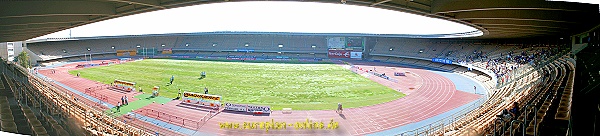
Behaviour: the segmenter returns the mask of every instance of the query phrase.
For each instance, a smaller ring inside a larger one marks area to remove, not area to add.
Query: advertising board
[[[225,103],[224,108],[226,110],[234,111],[249,112],[255,112],[270,113],[271,111],[270,106],[261,106],[257,105],[243,104],[239,104]]]
[[[328,57],[331,58],[350,58],[351,56],[349,51],[343,50],[329,50],[328,53]]]
[[[349,54],[351,54],[350,58],[355,59],[361,59],[362,57],[362,52],[352,52]]]

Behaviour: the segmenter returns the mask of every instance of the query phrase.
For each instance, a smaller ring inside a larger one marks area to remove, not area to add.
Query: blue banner
[[[253,52],[256,50],[252,49],[236,49],[233,51],[242,52]]]
[[[434,62],[446,64],[452,64],[452,60],[440,58],[432,58],[432,62]]]

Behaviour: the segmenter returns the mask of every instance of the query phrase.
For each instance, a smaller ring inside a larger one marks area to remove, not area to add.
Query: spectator
[[[123,96],[126,97],[124,99],[125,103],[123,104],[128,105],[128,97],[127,96]]]
[[[519,109],[518,102],[514,102],[512,108],[510,110],[510,114],[513,116],[511,117],[516,117],[520,115]]]
[[[502,112],[502,119],[505,121],[507,121],[511,119],[512,117],[508,110],[506,109],[505,108]]]
[[[208,90],[209,91],[205,86],[204,91],[205,89],[205,94],[208,94]]]
[[[121,98],[121,103],[125,104],[123,103],[125,103],[125,99],[123,95]]]

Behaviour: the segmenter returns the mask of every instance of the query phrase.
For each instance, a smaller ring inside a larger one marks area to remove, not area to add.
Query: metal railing
[[[447,126],[452,125],[456,121],[468,116],[472,116],[471,111],[481,107],[481,104],[491,102],[487,99],[480,99],[468,107],[448,117],[439,120],[429,124],[423,126],[413,130],[403,132],[396,135],[403,136],[410,136],[415,135],[413,136],[428,135],[433,135],[441,133],[441,134],[445,133]],[[545,66],[551,63],[567,54],[568,50],[560,53],[543,62],[541,62],[534,66],[529,68],[529,71],[522,71],[529,67],[521,67],[520,71],[513,71],[513,75],[519,73],[519,75],[512,78],[508,82],[504,82],[502,85],[498,84],[496,89],[502,88],[515,82],[520,80],[534,72],[539,71]],[[527,88],[532,86],[532,85],[541,83],[542,78],[538,78],[537,80],[524,85],[520,88],[513,90],[510,95],[520,92]]]
[[[112,134],[128,134],[147,135],[151,135],[140,129],[134,128],[114,118],[106,116],[101,111],[86,104],[81,101],[76,100],[71,98],[73,94],[68,91],[59,89],[52,84],[52,82],[47,82],[47,80],[38,77],[19,65],[11,62],[6,63],[1,61],[4,73],[9,75],[19,82],[31,84],[42,93],[54,98],[50,101],[62,106],[55,108],[56,111],[65,113],[61,115],[69,116],[73,116],[77,119],[81,121],[85,124],[95,124],[97,129],[105,130],[107,131],[93,131],[99,133],[108,133],[115,132]],[[92,119],[88,113],[95,115],[101,115],[101,118]],[[88,127],[84,127],[87,131],[92,129]],[[87,114],[80,113],[79,111],[85,112]]]
[[[142,109],[141,111],[145,116],[153,118],[167,122],[167,123],[178,124],[188,128],[197,129],[201,127],[199,126],[205,122],[201,120],[200,121],[194,120],[193,120],[173,115],[163,112],[157,110],[149,109]]]
[[[507,79],[503,82],[501,80],[502,77],[498,79],[496,88],[498,89],[503,87],[506,85],[510,84],[515,81],[522,78],[527,75],[528,75],[537,70],[539,70],[543,67],[550,63],[551,63],[559,58],[560,58],[569,53],[570,50],[565,50],[553,56],[548,57],[548,59],[540,59],[545,61],[543,61],[535,63],[534,66],[528,65],[526,65],[522,67],[520,67],[515,70],[511,71],[508,75],[509,78]]]
[[[436,133],[440,133],[445,132],[446,127],[449,125],[453,124],[455,121],[465,117],[473,110],[474,110],[481,106],[487,100],[484,98],[480,98],[482,99],[478,99],[468,106],[453,114],[447,117],[441,119],[432,123],[423,126],[413,130],[403,132],[399,134],[396,135],[401,136],[409,136],[416,135],[414,136],[427,135],[433,135]]]

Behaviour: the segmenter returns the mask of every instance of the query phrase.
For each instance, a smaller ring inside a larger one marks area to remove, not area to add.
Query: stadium
[[[320,1],[318,2],[373,7],[441,19],[473,27],[477,31],[443,34],[390,34],[226,31],[132,35],[30,39],[55,32],[115,18],[160,10],[212,3],[227,3],[232,1],[163,0],[153,1],[123,0],[111,1],[2,1],[0,5],[4,10],[0,14],[0,49],[2,76],[0,99],[0,130],[4,134],[41,135],[130,135],[134,136],[159,135],[362,135],[457,135],[596,135],[598,104],[596,87],[600,84],[595,79],[599,74],[596,65],[600,26],[600,7],[596,4],[555,1],[448,0]],[[23,7],[39,7],[28,11],[17,10]]]

